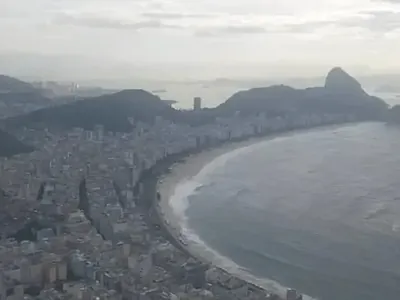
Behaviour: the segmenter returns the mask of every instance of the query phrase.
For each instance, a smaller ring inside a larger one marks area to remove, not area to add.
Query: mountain
[[[17,115],[21,115],[42,108],[51,106],[55,102],[43,96],[39,92],[35,91],[33,92],[18,92],[0,93],[0,119],[11,117]]]
[[[217,108],[220,113],[224,115],[231,115],[239,111],[244,114],[254,114],[259,112],[263,112],[271,116],[282,116],[293,113],[326,113],[351,114],[362,119],[371,119],[380,118],[387,110],[387,104],[382,100],[376,97],[370,96],[363,90],[360,83],[340,68],[334,68],[328,74],[325,80],[325,85],[321,87],[302,89],[295,89],[284,85],[261,88],[256,88],[239,92],[235,94]]]
[[[342,69],[339,67],[334,67],[328,74],[325,81],[325,89],[330,92],[337,93],[345,94],[364,95],[366,94],[361,85],[357,80],[348,74]]]
[[[106,130],[113,131],[128,132],[133,126],[129,119],[131,117],[136,121],[151,123],[159,116],[177,123],[184,123],[192,125],[203,124],[210,119],[196,115],[191,112],[185,112],[173,109],[167,102],[163,101],[158,97],[143,90],[125,90],[120,92],[109,95],[86,99],[62,105],[40,109],[30,113],[5,120],[4,125],[9,128],[26,127],[49,127],[68,128],[79,127],[87,129],[91,129],[96,125],[103,125]]]
[[[16,91],[8,93],[0,93],[0,102],[1,102],[8,104],[17,104],[21,105],[25,104],[48,105],[52,102],[51,100],[47,98],[42,96],[39,92],[35,90],[36,91],[26,92],[16,92]]]
[[[27,114],[11,118],[4,121],[5,127],[10,129],[24,127],[50,127],[67,128],[80,127],[91,130],[97,124],[105,126],[105,130],[125,132],[130,130],[134,125],[129,118],[151,124],[158,115],[164,119],[193,126],[213,122],[218,116],[232,116],[239,112],[244,115],[255,115],[263,112],[268,116],[285,116],[291,114],[344,114],[351,115],[359,119],[378,119],[387,112],[387,105],[383,100],[368,95],[362,88],[358,81],[339,68],[334,68],[327,75],[324,86],[304,89],[297,89],[283,85],[279,85],[262,88],[256,88],[236,93],[224,103],[213,109],[205,109],[199,112],[176,110],[157,96],[143,90],[126,90],[112,94],[82,100],[62,105],[44,108]]]
[[[52,100],[49,99],[43,96],[43,91],[35,88],[30,84],[15,78],[4,75],[0,75],[0,118],[3,118],[15,115],[26,113],[34,110],[52,105]]]
[[[0,94],[5,93],[33,93],[38,91],[31,85],[30,84],[12,77],[0,74]]]
[[[27,153],[33,151],[34,149],[30,146],[24,144],[11,135],[1,130],[0,131],[0,157],[9,156],[15,155],[21,153]]]

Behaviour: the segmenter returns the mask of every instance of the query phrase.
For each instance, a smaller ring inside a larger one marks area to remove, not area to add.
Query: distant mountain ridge
[[[328,74],[325,81],[325,86],[324,86],[326,90],[335,93],[362,95],[360,94],[366,95],[366,94],[361,85],[358,81],[347,73],[342,69],[338,67],[334,67]]]
[[[15,78],[4,75],[0,75],[0,118],[5,118],[17,114],[21,114],[26,113],[39,108],[46,107],[52,105],[52,100],[47,98],[43,96],[43,91],[34,87],[28,83]]]
[[[33,93],[38,92],[32,85],[28,83],[12,77],[0,74],[0,94],[5,93]]]
[[[235,93],[227,101],[215,108],[198,111],[183,111],[175,109],[157,96],[143,90],[126,90],[103,96],[85,99],[62,105],[43,108],[29,113],[4,120],[2,123],[11,133],[13,129],[22,127],[47,128],[53,127],[67,129],[77,127],[88,129],[93,129],[95,125],[103,125],[107,131],[129,132],[135,125],[136,120],[151,124],[158,115],[164,119],[193,126],[214,122],[217,117],[228,117],[236,115],[257,115],[261,112],[270,117],[282,117],[294,115],[329,114],[350,115],[357,120],[381,120],[388,113],[388,106],[383,100],[369,95],[364,91],[359,82],[340,68],[334,68],[327,75],[324,86],[302,89],[297,89],[283,85],[278,85],[262,88],[255,88]]]
[[[302,89],[295,89],[291,87],[282,85],[263,88],[256,88],[245,91],[241,91],[235,94],[217,108],[222,113],[226,115],[232,114],[235,111],[239,111],[249,114],[259,111],[271,116],[279,116],[294,113],[312,113],[353,114],[361,119],[380,118],[386,111],[388,106],[384,101],[376,97],[370,96],[363,90],[360,83],[340,68],[334,68],[327,74],[324,87],[318,87]]]
[[[160,112],[161,105],[154,105],[157,101],[157,97],[142,90],[127,90],[110,95],[107,95],[81,100],[64,105],[41,109],[28,114],[11,118],[5,121],[7,126],[17,127],[21,124],[29,125],[42,125],[46,127],[52,126],[62,128],[82,127],[88,129],[92,128],[97,124],[103,124],[108,130],[117,131],[128,131],[132,126],[127,119],[132,115],[136,116],[144,121],[148,121],[146,113],[143,109],[145,104],[149,111]],[[137,109],[132,112],[132,108]],[[167,109],[167,104],[164,108]]]
[[[200,122],[206,122],[210,118],[200,118],[195,116],[189,112],[180,111],[172,108],[170,104],[156,96],[148,92],[140,90],[126,90],[108,95],[80,100],[72,103],[40,109],[25,115],[15,117],[5,120],[5,126],[13,128],[23,126],[29,127],[34,126],[66,128],[81,127],[87,129],[91,129],[96,125],[103,125],[106,130],[125,132],[130,131],[134,125],[128,118],[133,118],[135,122],[140,121],[147,123],[153,123],[156,116],[160,116],[166,119],[179,123],[184,123],[195,125]]]
[[[0,101],[4,103],[14,104],[18,103],[19,104],[25,104],[23,103],[30,104],[34,103],[39,104],[48,104],[52,102],[51,100],[47,98],[42,96],[39,91],[35,90],[30,92],[29,91],[23,92],[24,91],[19,92],[1,93],[0,94]]]

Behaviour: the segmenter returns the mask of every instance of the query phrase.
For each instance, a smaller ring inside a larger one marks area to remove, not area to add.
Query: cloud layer
[[[314,60],[348,61],[355,60],[369,62],[376,52],[389,51],[385,58],[380,59],[381,64],[386,63],[393,51],[400,51],[400,0],[280,0],[205,0],[201,1],[187,0],[39,0],[32,1],[18,0],[0,0],[0,38],[4,41],[0,46],[0,52],[20,50],[48,53],[60,53],[85,54],[94,52],[98,55],[133,61],[177,61],[181,60],[198,61],[209,61],[230,60],[234,61],[265,60]],[[301,56],[298,51],[304,52]]]

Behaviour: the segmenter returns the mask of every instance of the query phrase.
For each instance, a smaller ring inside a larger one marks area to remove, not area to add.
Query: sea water
[[[213,160],[202,169],[198,175],[178,185],[170,202],[176,214],[182,216],[183,233],[206,257],[232,272],[278,292],[283,292],[286,287],[293,287],[306,294],[322,300],[395,299],[400,293],[400,128],[382,123],[362,123],[296,132],[232,151]]]

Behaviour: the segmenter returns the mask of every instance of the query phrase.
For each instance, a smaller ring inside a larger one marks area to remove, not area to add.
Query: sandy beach
[[[183,158],[182,162],[175,162],[170,168],[170,173],[166,174],[159,178],[157,189],[161,196],[161,198],[157,206],[158,211],[163,217],[168,227],[177,238],[183,233],[181,225],[185,222],[181,218],[181,214],[177,215],[172,206],[173,197],[176,191],[176,187],[181,183],[190,180],[200,172],[203,168],[206,165],[218,157],[222,155],[240,148],[246,147],[265,140],[269,138],[264,137],[262,138],[254,138],[240,142],[225,144],[216,148],[205,150],[199,153]],[[190,244],[188,244],[186,248],[191,248]]]
[[[156,209],[161,219],[164,221],[165,229],[169,231],[170,235],[192,255],[201,261],[211,264],[223,269],[233,275],[246,281],[261,287],[268,291],[278,295],[283,298],[285,297],[287,288],[272,280],[255,277],[248,271],[209,247],[187,226],[187,222],[185,215],[186,205],[178,204],[175,201],[181,202],[182,198],[186,198],[185,192],[179,189],[186,183],[187,183],[202,171],[204,167],[217,158],[236,150],[240,151],[245,150],[244,148],[279,137],[294,134],[294,132],[287,132],[263,137],[256,137],[243,141],[229,143],[182,158],[182,161],[174,163],[169,169],[169,173],[164,173],[159,179],[157,185],[157,190],[160,194],[161,198],[157,202]],[[304,294],[304,299],[313,299]]]
[[[179,187],[183,184],[188,182],[195,176],[200,173],[204,167],[218,157],[236,150],[240,151],[245,148],[272,139],[278,135],[270,135],[272,136],[256,137],[244,141],[225,144],[218,147],[202,151],[202,152],[185,157],[181,162],[174,163],[170,168],[170,172],[161,176],[157,185],[157,189],[161,196],[156,206],[158,213],[164,221],[165,227],[169,232],[191,255],[204,262],[209,263],[225,270],[231,274],[249,282],[259,286],[284,298],[286,292],[286,288],[273,281],[260,279],[254,276],[227,258],[218,253],[206,245],[187,225],[185,218],[185,211],[186,207],[181,205],[175,205],[178,197],[182,198],[182,191],[179,191]],[[187,196],[183,195],[184,199]]]
[[[181,225],[183,221],[175,212],[172,207],[170,201],[176,190],[177,185],[185,181],[191,180],[195,176],[203,169],[203,167],[218,157],[232,151],[252,145],[269,139],[267,136],[262,138],[253,138],[245,141],[227,144],[221,146],[216,148],[205,150],[199,153],[191,155],[182,159],[184,161],[175,163],[171,166],[169,174],[165,174],[158,180],[157,189],[161,196],[161,198],[157,205],[160,213],[164,216],[164,218],[172,231],[173,230],[175,234],[181,233],[182,230]]]

